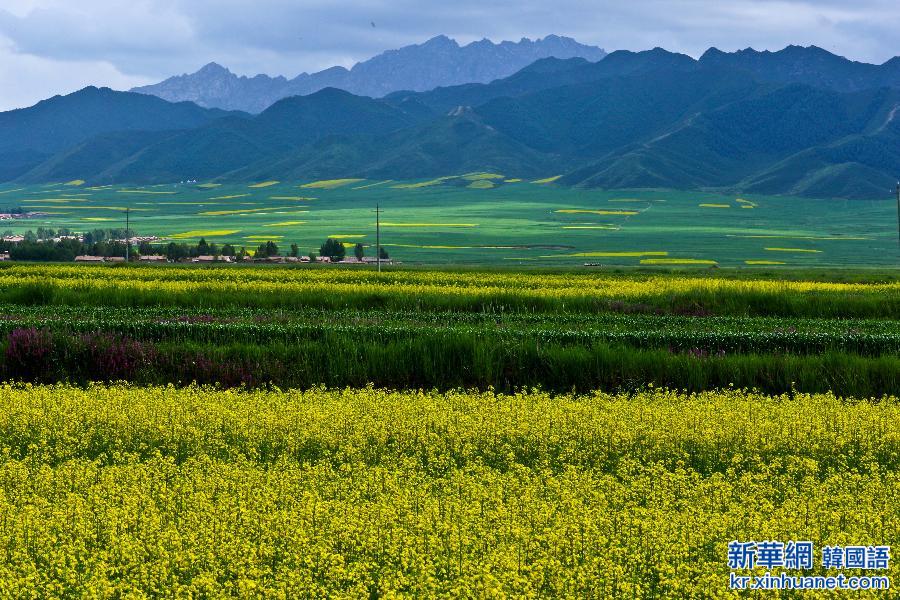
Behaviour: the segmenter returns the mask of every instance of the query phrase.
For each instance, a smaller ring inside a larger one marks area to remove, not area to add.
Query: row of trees
[[[130,236],[124,229],[97,230],[83,234],[83,240],[65,237],[73,234],[67,229],[56,230],[40,228],[37,233],[29,231],[21,243],[0,241],[0,252],[8,252],[12,260],[64,262],[72,261],[76,256],[85,255],[108,257],[126,257],[126,243],[119,241]],[[245,247],[237,248],[231,244],[218,245],[201,238],[197,244],[171,242],[165,245],[155,245],[145,241],[136,246],[132,245],[127,254],[133,258],[150,255],[164,255],[168,260],[176,261],[205,256],[218,256],[242,259],[250,254]],[[320,256],[328,257],[333,261],[340,261],[346,257],[347,249],[339,240],[329,238],[320,247]],[[254,257],[263,258],[282,256],[278,245],[270,240],[256,247]],[[365,257],[365,247],[358,243],[353,248],[354,255],[359,261]],[[299,257],[301,253],[298,244],[291,244],[288,256]],[[382,247],[380,255],[383,260],[390,259],[387,251]],[[317,255],[310,253],[310,259],[315,260]],[[58,237],[67,238],[54,241]]]

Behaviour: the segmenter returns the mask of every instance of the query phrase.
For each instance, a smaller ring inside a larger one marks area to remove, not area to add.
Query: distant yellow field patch
[[[359,178],[348,178],[346,179],[322,180],[301,185],[298,187],[310,189],[332,189],[339,188],[344,186],[361,182],[366,180]]]
[[[649,258],[640,260],[640,264],[651,265],[718,265],[717,261],[701,259],[690,259],[668,258]]]
[[[616,203],[646,203],[655,201],[656,200],[651,200],[632,198],[619,198],[615,199],[611,199],[607,202]]]
[[[207,189],[211,189],[216,188],[221,186],[221,184],[215,183],[203,183],[205,184],[201,184],[197,185],[198,188]]]
[[[547,184],[552,183],[558,180],[562,177],[562,175],[558,175],[556,176],[550,177],[533,181],[532,182],[532,183],[537,184]]]
[[[755,207],[756,206],[748,205],[741,205],[740,208],[745,209],[754,209]]]
[[[285,221],[283,222],[275,223],[264,225],[266,227],[279,227],[288,226],[301,225],[307,223],[306,221]]]
[[[117,193],[140,194],[157,195],[172,195],[178,193],[174,191],[161,191],[143,190],[125,189],[117,190]]]
[[[246,214],[280,210],[293,207],[266,207],[268,208],[245,209],[235,209],[212,211],[207,211],[198,213],[199,215],[208,216],[222,216]]]
[[[210,200],[214,201],[217,200],[226,200],[247,197],[251,195],[249,194],[237,194],[233,195],[229,195],[210,198]]]
[[[221,237],[234,235],[240,233],[240,230],[194,230],[167,236],[176,239],[186,239],[206,237]]]
[[[85,181],[80,179],[76,179],[68,182],[64,185],[73,186],[81,186],[85,184],[86,183]]]
[[[496,187],[492,181],[488,180],[477,180],[471,182],[467,187],[470,189],[492,189]]]
[[[495,180],[505,179],[505,176],[501,174],[491,173],[482,173],[470,173],[462,176],[462,178],[468,181]]]
[[[268,198],[272,200],[287,201],[313,201],[318,199],[314,197],[294,196],[271,196]]]
[[[371,188],[388,184],[395,181],[391,179],[392,180],[385,180],[365,185],[361,186],[353,187],[352,190],[359,190]]]
[[[16,189],[0,191],[0,194],[7,194],[17,192],[24,191],[24,188],[18,188]]]
[[[86,217],[81,220],[95,222],[104,222],[115,221],[118,219],[115,219],[107,217]]]
[[[707,208],[731,208],[730,204],[703,203],[702,203],[697,205],[700,207]]]
[[[391,187],[394,189],[415,189],[434,186],[442,184],[447,181],[459,178],[456,176],[446,176],[430,180],[414,183],[398,184]]]
[[[780,252],[803,253],[821,253],[821,250],[813,249],[788,248],[772,247],[766,247],[765,250],[769,251]]]
[[[282,239],[285,237],[282,235],[253,235],[251,236],[245,236],[244,239],[256,241],[266,241],[271,240]]]
[[[247,186],[252,189],[257,189],[269,187],[276,185],[280,183],[280,181],[265,181]]]
[[[567,214],[588,214],[605,215],[624,216],[628,216],[640,214],[640,211],[618,210],[602,210],[580,209],[561,209],[553,211],[556,213]]]
[[[437,228],[446,227],[460,228],[477,227],[479,224],[467,223],[405,223],[383,222],[379,225],[383,227],[411,227],[426,228],[433,227]]]
[[[520,178],[511,178],[505,180],[504,183],[518,183],[524,181]]]
[[[341,240],[342,239],[354,239],[363,238],[367,237],[366,234],[335,234],[333,235],[329,235],[328,238]]]
[[[784,265],[787,263],[779,261],[761,260],[744,260],[745,264],[750,265]]]

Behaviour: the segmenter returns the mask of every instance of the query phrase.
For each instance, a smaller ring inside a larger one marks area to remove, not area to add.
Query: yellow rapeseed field
[[[108,302],[121,300],[126,303],[168,301],[172,298],[187,302],[205,295],[219,302],[237,302],[241,305],[281,305],[327,297],[349,302],[355,298],[383,297],[399,303],[431,301],[442,304],[465,305],[469,303],[512,302],[524,306],[589,306],[614,300],[645,301],[678,297],[731,298],[738,303],[744,298],[792,298],[793,303],[808,298],[819,307],[833,301],[896,302],[900,294],[900,283],[840,283],[809,281],[734,279],[700,276],[643,275],[639,277],[627,277],[598,273],[549,273],[416,271],[396,270],[379,274],[368,270],[270,268],[266,269],[236,269],[225,266],[200,269],[186,269],[174,267],[120,265],[115,267],[51,264],[11,264],[0,269],[0,293],[37,285],[52,295],[93,297]],[[236,230],[193,230],[171,236],[176,239],[230,236],[241,232]],[[646,258],[653,264],[681,263],[700,264],[686,259]]]
[[[348,178],[346,179],[322,180],[301,185],[298,187],[309,189],[334,189],[366,180],[357,178]]]
[[[549,177],[542,179],[532,181],[532,183],[537,184],[546,184],[554,182],[558,180],[562,177],[562,175],[558,175],[556,176]]]
[[[0,386],[0,546],[0,597],[414,597],[742,598],[728,589],[727,543],[731,540],[812,540],[818,553],[825,544],[896,544],[900,405],[896,398],[848,402],[829,395],[766,396],[737,390],[694,395],[652,390],[630,394],[551,395],[539,392],[502,395],[489,392],[392,392],[379,390],[217,391],[206,387]],[[900,577],[895,559],[885,575]],[[818,561],[809,574],[825,574]]]

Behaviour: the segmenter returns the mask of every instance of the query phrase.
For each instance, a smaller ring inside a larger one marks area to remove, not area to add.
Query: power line
[[[125,211],[126,221],[126,229],[125,227],[126,238],[125,261],[126,263],[130,262],[130,233],[129,228],[130,224],[129,219],[130,213],[130,209],[126,207]]]
[[[375,208],[376,218],[376,255],[377,269],[380,274],[381,271],[381,255],[380,232],[380,216],[381,212],[380,205],[376,204],[376,210]]]

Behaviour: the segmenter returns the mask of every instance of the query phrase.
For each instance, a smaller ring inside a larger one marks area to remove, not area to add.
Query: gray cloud
[[[751,46],[760,49],[779,49],[788,44],[814,44],[857,60],[882,63],[896,53],[896,32],[900,27],[900,3],[884,0],[727,0],[494,0],[301,0],[132,0],[125,2],[106,0],[4,0],[0,21],[0,57],[14,73],[16,64],[42,64],[46,71],[93,64],[100,84],[120,84],[124,81],[150,81],[195,69],[213,59],[243,74],[267,73],[291,76],[337,64],[348,66],[385,50],[446,34],[464,43],[486,37],[499,41],[558,33],[609,49],[643,49],[659,46],[697,56],[711,45],[728,51]],[[43,97],[59,91],[52,80],[34,90]],[[0,109],[11,104],[0,86]]]

